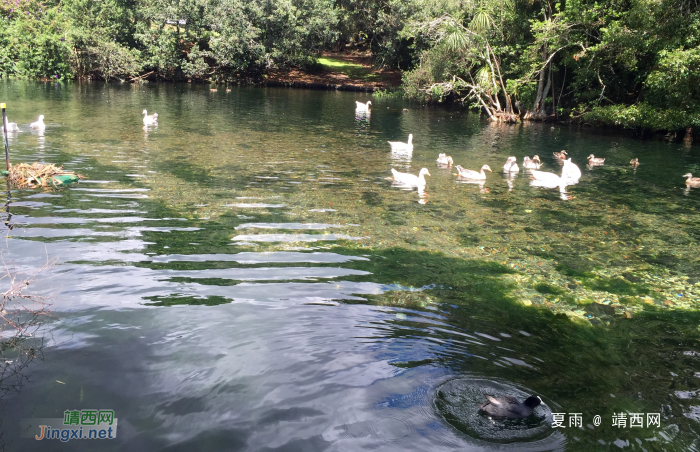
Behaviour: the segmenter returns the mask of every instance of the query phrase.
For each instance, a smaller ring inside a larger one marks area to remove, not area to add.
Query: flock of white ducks
[[[542,165],[541,158],[537,154],[531,158],[527,155],[523,159],[522,167],[530,172],[531,185],[552,188],[560,187],[560,192],[564,192],[566,186],[577,184],[582,174],[580,168],[569,158],[566,149],[558,152],[553,152],[554,157],[562,164],[562,171],[560,175],[550,172],[538,171]],[[403,185],[424,188],[426,184],[425,176],[430,174],[428,168],[422,168],[418,176],[408,173],[401,173],[392,168],[393,180]],[[493,172],[488,165],[483,165],[479,171],[464,168],[459,165],[455,165],[459,177],[468,181],[486,181],[486,171]],[[393,153],[410,154],[413,150],[413,135],[409,134],[407,142],[400,142],[388,141]],[[520,171],[516,157],[510,155],[503,167],[503,172],[507,175],[512,176]],[[356,101],[356,114],[369,116],[371,101],[364,103]],[[454,163],[452,157],[441,152],[436,160],[438,165],[451,167]],[[690,172],[682,176],[687,178],[685,183],[689,187],[700,187],[700,178],[694,177]],[[589,168],[605,164],[605,158],[597,158],[592,154],[587,157]],[[630,161],[630,165],[635,168],[639,166],[639,161],[636,157]],[[154,121],[157,121],[157,114],[154,114]],[[148,117],[144,116],[144,125]],[[146,109],[142,113],[146,115]]]

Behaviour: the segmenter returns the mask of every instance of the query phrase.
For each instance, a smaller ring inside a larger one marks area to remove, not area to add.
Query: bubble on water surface
[[[551,429],[552,418],[550,409],[544,402],[536,408],[532,416],[520,419],[502,419],[492,418],[480,411],[480,406],[487,401],[486,395],[495,397],[510,396],[522,401],[535,393],[525,391],[507,383],[481,378],[460,378],[445,382],[437,390],[434,397],[434,407],[447,423],[468,436],[491,443],[529,443],[536,442],[539,449],[545,442],[550,447],[563,447],[564,436]]]

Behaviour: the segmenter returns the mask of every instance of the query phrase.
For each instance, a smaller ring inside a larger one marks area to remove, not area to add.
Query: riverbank
[[[314,89],[324,89],[363,92],[370,92],[395,88],[401,85],[401,74],[399,70],[386,68],[378,69],[373,67],[370,52],[351,51],[347,52],[324,52],[316,67],[311,70],[306,70],[299,68],[273,70],[263,76],[262,85]]]

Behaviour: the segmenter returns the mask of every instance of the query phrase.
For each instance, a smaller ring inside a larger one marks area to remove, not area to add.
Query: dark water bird
[[[630,161],[630,165],[634,166],[632,167],[636,167],[640,165],[638,158],[635,158]]]
[[[480,406],[481,410],[492,417],[511,418],[522,418],[530,416],[536,407],[543,402],[538,396],[530,396],[522,403],[513,397],[507,396],[494,398],[494,397],[487,396],[488,401]]]

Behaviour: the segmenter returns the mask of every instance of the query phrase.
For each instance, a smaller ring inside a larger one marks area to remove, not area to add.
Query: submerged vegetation
[[[625,127],[685,133],[686,140],[692,139],[692,127],[700,126],[700,2],[683,0],[632,0],[627,2],[486,0],[465,2],[454,0],[297,0],[240,2],[236,0],[173,1],[113,0],[94,2],[83,0],[9,0],[1,5],[0,50],[0,72],[6,75],[55,79],[84,78],[120,80],[260,81],[267,71],[291,68],[359,71],[362,79],[368,76],[362,68],[336,67],[332,59],[320,60],[323,51],[357,49],[370,52],[376,66],[398,68],[404,71],[401,91],[405,96],[427,102],[462,101],[485,111],[492,119],[510,122],[525,118],[538,120],[568,118]]]

